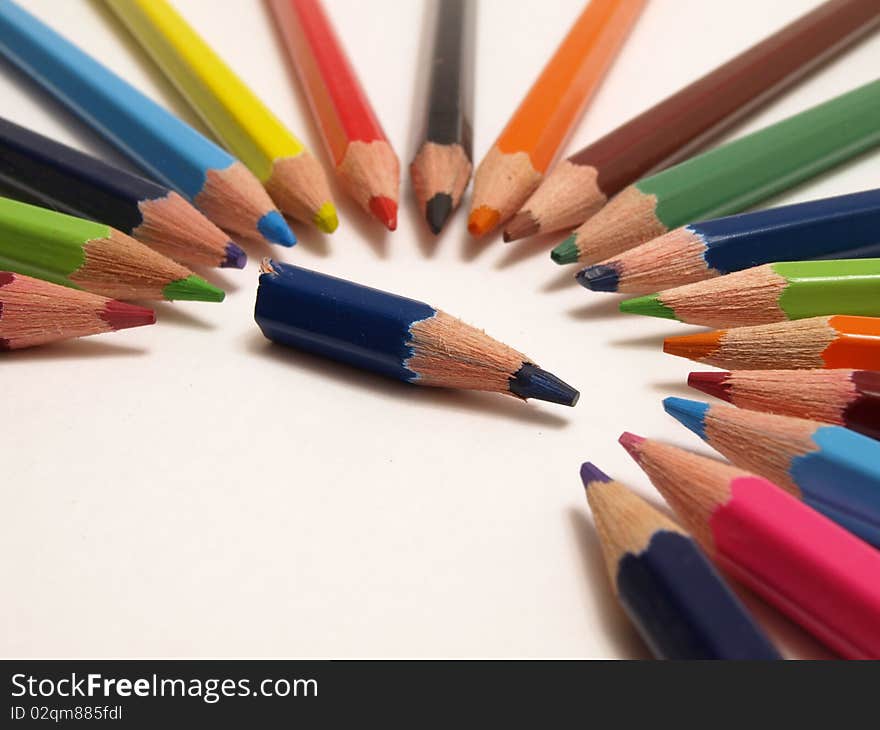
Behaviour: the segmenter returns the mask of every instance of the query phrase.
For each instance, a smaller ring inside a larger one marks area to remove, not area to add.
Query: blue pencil
[[[880,188],[861,192],[698,222],[674,230],[601,263],[584,268],[576,276],[579,283],[588,289],[607,292],[650,293],[772,262],[830,258],[838,259],[880,256]]]
[[[669,397],[662,402],[667,412],[739,467],[765,477],[872,545],[880,548],[880,442],[840,426],[827,425],[805,419],[763,413],[679,398]]]
[[[657,659],[717,659],[760,660],[781,659],[779,654],[716,570],[687,533],[620,483],[613,480],[588,461],[581,466],[581,476],[599,537],[613,589],[625,611]]]
[[[125,153],[158,181],[175,190],[189,200],[217,225],[237,238],[263,240],[291,247],[297,240],[260,183],[244,165],[191,127],[154,102],[81,50],[10,0],[0,0],[0,53],[23,71]]]
[[[527,357],[476,329],[427,304],[305,269],[264,259],[255,308],[255,319],[266,337],[275,342],[307,351],[396,379],[420,385],[501,392],[524,399],[532,398],[573,406],[580,395],[575,389],[533,364]]]

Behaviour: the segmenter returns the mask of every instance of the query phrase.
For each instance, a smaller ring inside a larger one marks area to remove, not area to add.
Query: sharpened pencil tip
[[[436,235],[440,233],[451,214],[453,209],[453,201],[451,195],[444,193],[437,193],[427,201],[425,215],[427,224],[432,233]]]
[[[332,233],[337,229],[339,224],[337,212],[333,203],[328,201],[321,205],[319,209],[314,213],[313,221],[317,228],[325,233]]]
[[[272,210],[262,216],[258,222],[257,227],[262,236],[269,241],[283,246],[290,247],[294,246],[297,241],[296,237],[279,211]]]
[[[397,202],[386,196],[373,196],[369,202],[369,208],[373,215],[391,231],[395,231],[397,226],[397,217],[398,209]]]
[[[579,392],[554,375],[531,363],[523,363],[522,367],[508,380],[510,392],[524,399],[531,398],[573,407],[579,399]]]
[[[578,283],[582,286],[590,290],[600,292],[617,292],[619,284],[619,273],[616,265],[612,264],[596,264],[598,265],[589,266],[579,271],[575,277]]]
[[[619,443],[636,462],[640,462],[639,455],[639,447],[645,440],[645,438],[629,432],[623,432],[618,440]]]
[[[664,340],[663,351],[668,354],[695,360],[701,360],[712,356],[720,346],[723,330],[706,332],[688,335],[669,337]]]
[[[118,330],[154,324],[156,320],[155,310],[115,300],[107,301],[101,316],[113,330]]]
[[[226,296],[224,291],[195,275],[169,283],[163,290],[163,294],[167,300],[180,300],[222,302]]]
[[[676,320],[677,318],[673,310],[662,302],[658,294],[630,298],[619,303],[619,308],[621,312]]]
[[[220,264],[220,268],[232,268],[241,269],[245,268],[247,261],[247,254],[237,245],[229,240],[225,248],[225,258]]]
[[[731,403],[730,385],[727,381],[730,375],[730,372],[720,372],[692,372],[688,375],[687,382],[688,386],[707,394]]]
[[[492,230],[497,226],[500,219],[500,215],[499,211],[484,205],[477,207],[470,212],[468,223],[468,230],[472,236],[479,237],[484,235]]]
[[[612,479],[591,462],[584,462],[580,468],[580,474],[584,488],[588,489],[592,483],[601,482],[607,483]]]
[[[576,263],[579,257],[579,253],[576,242],[576,235],[572,234],[555,247],[550,254],[551,258],[556,264],[561,265]]]
[[[503,241],[509,242],[534,235],[539,232],[539,225],[537,221],[529,210],[521,210],[515,214],[513,218],[507,223],[503,233]]]
[[[709,409],[708,403],[676,397],[668,397],[663,400],[664,410],[683,425],[702,439],[706,440],[705,417]]]

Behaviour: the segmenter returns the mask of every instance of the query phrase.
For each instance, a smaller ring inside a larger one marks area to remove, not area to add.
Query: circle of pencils
[[[665,411],[739,467],[764,477],[871,544],[880,548],[880,442],[840,426],[822,424],[810,420],[716,405],[671,396],[663,401]]]
[[[880,80],[876,80],[765,128],[703,153],[630,185],[554,249],[550,255],[557,264],[597,263],[695,220],[735,213],[793,186],[880,144]]]
[[[598,87],[644,7],[644,0],[591,0],[575,22],[475,172],[472,204],[467,227],[473,236],[485,235],[514,214],[536,188],[591,97]]]
[[[417,199],[429,229],[435,234],[439,234],[452,212],[457,208],[471,175],[472,165],[473,62],[475,21],[475,0],[445,0],[435,5],[434,38],[430,61],[431,70],[422,141],[410,166],[410,172]]]
[[[828,316],[788,322],[721,330],[666,338],[663,347],[664,352],[718,367],[732,369],[777,369],[781,362],[794,369],[833,368],[848,368],[880,370],[880,318],[849,316]]]
[[[706,326],[744,326],[786,321],[831,314],[870,316],[880,316],[880,259],[854,259],[846,260],[787,262],[769,264],[621,302],[620,311],[676,320]]]
[[[21,349],[57,341],[152,324],[155,322],[155,313],[150,309],[114,300],[98,295],[62,286],[12,272],[0,271],[0,351]]]
[[[336,170],[351,197],[367,212],[392,231],[396,229],[399,185],[399,161],[386,136],[320,1],[316,0],[270,0],[270,6],[282,37]]]
[[[595,291],[643,294],[704,280],[767,263],[825,258],[850,258],[880,255],[880,188],[862,192],[691,223],[578,272],[576,279],[582,286]]]
[[[612,480],[589,461],[581,466],[581,476],[593,515],[614,592],[631,620],[655,656],[662,659],[693,659],[770,660],[782,658],[693,540],[677,525],[621,484]]]
[[[310,223],[327,233],[333,232],[339,224],[324,170],[302,142],[291,133],[166,0],[109,0],[107,4],[115,13],[226,147],[243,162],[264,186],[282,211],[302,222]]]
[[[245,252],[228,238],[223,232],[177,193],[164,186],[135,175],[0,118],[0,180],[17,197],[22,196],[45,207],[108,224],[159,252],[184,264],[244,269],[247,259]]]
[[[878,27],[880,23],[880,7],[872,0],[831,0],[818,7],[558,164],[504,229],[506,241],[578,227],[616,194],[639,178],[685,159],[705,144],[762,107],[818,65]]]
[[[259,182],[240,162],[178,118],[157,104],[10,0],[3,0],[0,4],[0,53],[35,81],[158,180],[183,195],[217,225],[233,235],[250,240],[265,240],[291,247],[297,240]]]
[[[0,265],[12,271],[115,298],[222,301],[225,296],[224,292],[182,266],[111,227],[0,197]]]
[[[839,425],[880,440],[880,372],[860,370],[839,369],[835,370],[783,370],[712,372],[690,372],[687,382],[690,387],[728,402],[740,408],[803,418]]]
[[[529,358],[472,327],[427,304],[305,269],[264,259],[256,300],[255,319],[266,337],[273,341],[407,382],[422,385],[498,392],[524,399],[532,398],[572,406],[576,404],[579,394],[575,389],[533,363]]]
[[[880,659],[880,584],[876,579],[880,566],[879,552],[767,480],[718,461],[625,432],[620,441],[702,547],[727,573],[784,613],[841,656],[850,659]]]

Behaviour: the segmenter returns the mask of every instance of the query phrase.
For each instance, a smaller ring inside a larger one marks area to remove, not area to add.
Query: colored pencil
[[[722,368],[760,370],[786,368],[794,369],[845,368],[880,370],[880,318],[849,316],[826,316],[788,322],[737,328],[665,338],[663,352]]]
[[[493,145],[476,170],[468,229],[473,236],[485,235],[514,214],[536,188],[614,60],[644,6],[644,0],[591,0],[579,16]]]
[[[263,239],[291,247],[297,240],[259,182],[240,162],[162,107],[154,102],[67,40],[10,0],[0,0],[0,53],[111,142],[154,178],[182,195],[225,231],[243,239]]]
[[[475,0],[444,0],[436,4],[433,46],[430,59],[431,67],[424,127],[418,151],[410,166],[410,172],[417,199],[430,230],[438,235],[448,218],[457,207],[471,175],[472,159],[473,62],[475,21]]]
[[[558,164],[504,229],[506,240],[570,229],[580,225],[625,187],[642,177],[685,159],[732,126],[761,108],[809,72],[880,25],[880,9],[874,0],[832,0],[821,5]]]
[[[529,358],[472,327],[427,304],[305,269],[265,259],[263,263],[256,303],[255,318],[263,333],[270,340],[403,381],[421,385],[491,391],[512,395],[522,399],[533,398],[573,406],[580,395],[575,389],[533,363]]]
[[[856,193],[703,221],[680,227],[607,260],[581,270],[575,277],[581,285],[594,291],[625,292],[643,294],[707,279],[775,261],[794,261],[823,258],[850,258],[880,255],[880,188]]]
[[[68,339],[152,324],[156,321],[153,310],[47,282],[12,272],[0,271],[0,351],[20,349]]]
[[[556,264],[600,262],[678,227],[701,219],[739,212],[880,144],[880,80],[876,80],[765,128],[703,153],[630,185],[554,249],[551,255]]]
[[[222,291],[182,266],[109,226],[0,197],[0,268],[114,298],[222,301],[225,295]]]
[[[581,468],[581,476],[593,515],[614,592],[628,616],[657,659],[702,659],[773,660],[781,657],[729,587],[686,532],[620,483],[613,480],[588,461]]]
[[[880,372],[848,369],[830,370],[785,370],[710,372],[691,372],[688,377],[688,386],[746,409],[810,419],[839,425],[880,440]]]
[[[320,0],[270,0],[270,6],[282,37],[321,133],[328,153],[342,182],[353,199],[367,212],[392,231],[396,229],[397,221],[399,178],[399,161],[386,136],[322,5]]]
[[[108,224],[159,252],[184,264],[244,268],[247,258],[246,253],[181,196],[168,188],[106,163],[98,159],[0,118],[0,181],[14,197],[24,197],[45,207]]]
[[[837,425],[828,425],[805,419],[741,409],[725,405],[716,405],[680,398],[666,398],[663,403],[667,412],[737,466],[764,477],[871,544],[880,548],[880,442]]]
[[[833,522],[767,480],[718,461],[625,432],[619,441],[638,463],[700,545],[727,573],[770,603],[840,655],[850,659],[880,658],[880,581],[880,553]]]
[[[709,326],[744,326],[786,321],[831,314],[873,316],[880,316],[880,258],[782,262],[760,266],[706,281],[698,282],[621,302],[620,311],[676,320],[688,323]]]
[[[338,227],[337,215],[324,170],[302,142],[290,132],[206,42],[166,0],[105,0],[109,6],[224,145],[249,168],[264,186],[272,199],[283,212],[300,221],[314,225],[327,234]]]

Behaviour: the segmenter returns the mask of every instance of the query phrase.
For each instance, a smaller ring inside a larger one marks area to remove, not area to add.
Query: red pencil
[[[399,180],[399,160],[391,147],[323,8],[320,0],[268,0],[277,24],[323,137],[326,148],[347,191],[364,210],[371,214],[391,230],[396,229]]]

